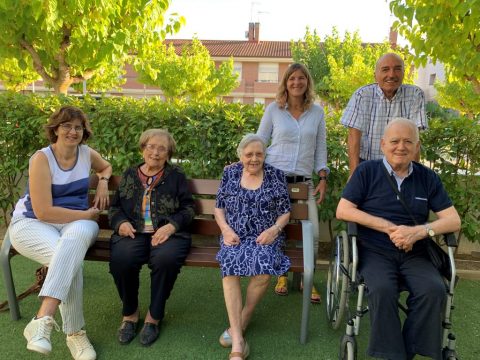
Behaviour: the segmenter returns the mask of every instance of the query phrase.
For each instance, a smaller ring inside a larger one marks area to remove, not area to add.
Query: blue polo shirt
[[[342,197],[357,205],[358,209],[372,215],[386,219],[397,225],[415,225],[413,221],[398,199],[388,180],[384,168],[383,160],[362,161],[355,170],[342,193]],[[452,203],[445,190],[438,175],[430,169],[414,161],[411,174],[406,177],[401,184],[400,191],[404,200],[419,225],[427,222],[430,210],[436,213],[452,206]],[[358,230],[358,237],[361,243],[368,241],[368,244],[395,249],[394,245],[387,234],[359,225]],[[392,181],[396,186],[396,180],[392,176]]]

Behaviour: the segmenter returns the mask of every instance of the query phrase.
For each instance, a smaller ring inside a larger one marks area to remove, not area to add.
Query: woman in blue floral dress
[[[220,338],[220,343],[226,347],[233,346],[229,359],[245,359],[248,355],[249,349],[243,335],[255,308],[267,289],[272,275],[277,276],[286,272],[290,266],[290,259],[282,253],[282,246],[285,239],[284,226],[288,223],[290,212],[290,203],[284,172],[264,163],[265,155],[265,144],[259,136],[249,133],[241,140],[237,152],[241,161],[225,168],[220,187],[217,194],[215,217],[222,233],[220,240],[221,248],[216,257],[220,263],[225,300],[231,328],[224,331]],[[242,303],[240,280],[242,276],[250,277],[244,306]]]

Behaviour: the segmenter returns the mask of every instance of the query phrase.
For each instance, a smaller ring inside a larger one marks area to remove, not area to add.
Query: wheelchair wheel
[[[347,304],[348,275],[349,263],[349,250],[348,237],[345,231],[342,231],[340,235],[336,237],[330,260],[327,282],[326,298],[327,312],[327,317],[333,329],[338,329],[341,323]]]
[[[442,356],[443,360],[458,360],[458,358],[455,351],[449,350],[447,351],[443,351]]]
[[[448,344],[442,350],[442,359],[445,360],[458,360],[458,357],[455,348],[455,336],[453,333],[449,333],[451,334],[448,334]]]

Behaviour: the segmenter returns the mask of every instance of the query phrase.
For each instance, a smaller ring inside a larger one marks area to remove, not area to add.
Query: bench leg
[[[0,265],[2,269],[3,277],[7,295],[7,299],[9,307],[12,320],[20,320],[20,312],[15,290],[11,268],[10,258],[9,253],[10,253],[11,245],[9,235],[9,230],[7,229],[2,245],[0,252]]]
[[[302,220],[303,248],[304,265],[303,282],[303,299],[302,314],[300,338],[300,343],[305,344],[307,339],[309,316],[309,312],[311,304],[310,299],[313,285],[314,263],[313,231],[313,227],[310,221],[306,220]]]
[[[292,288],[293,290],[297,290],[297,291],[301,289],[302,275],[303,274],[295,272],[293,273]]]
[[[305,344],[307,339],[308,329],[309,316],[309,312],[311,304],[311,293],[313,285],[313,271],[309,273],[304,272],[303,277],[303,287],[302,316],[301,329],[300,340],[301,344]]]

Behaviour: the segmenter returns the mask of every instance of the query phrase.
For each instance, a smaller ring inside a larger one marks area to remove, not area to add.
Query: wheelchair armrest
[[[347,222],[347,234],[349,237],[353,236],[357,236],[358,233],[357,228],[357,223],[353,222]]]
[[[455,233],[445,233],[443,235],[445,242],[446,243],[448,247],[458,247],[458,243],[455,235],[453,234]]]

